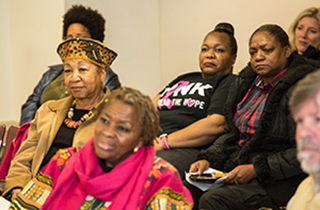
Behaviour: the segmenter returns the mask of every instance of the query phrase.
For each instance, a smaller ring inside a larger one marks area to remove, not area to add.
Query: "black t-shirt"
[[[212,114],[216,114],[225,115],[224,110],[224,106],[230,85],[234,80],[236,76],[231,74],[227,75],[219,75],[203,79],[200,72],[194,72],[192,73],[188,73],[180,76],[171,82],[160,92],[161,96],[158,102],[158,108],[160,116],[160,125],[162,129],[161,133],[171,133],[184,128],[200,119]]]
[[[76,131],[76,129],[71,128],[67,127],[65,123],[63,122],[48,152],[42,162],[40,167],[39,171],[47,164],[56,153],[59,149],[67,148],[72,146],[73,140],[74,135]],[[89,112],[87,111],[89,110],[81,110],[75,109],[74,111],[74,115],[73,120],[76,121],[80,120],[83,115]]]

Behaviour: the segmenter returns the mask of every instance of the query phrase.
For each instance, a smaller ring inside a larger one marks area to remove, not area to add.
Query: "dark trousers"
[[[217,210],[251,210],[258,209],[261,207],[267,207],[277,209],[277,208],[272,199],[268,194],[264,187],[255,179],[250,182],[246,184],[235,184],[225,185],[221,187],[214,189],[210,189],[204,192],[198,188],[190,184],[185,181],[183,183],[190,191],[194,200],[194,209]]]
[[[180,175],[182,180],[186,179],[185,178],[185,171],[188,172],[191,164],[194,163],[195,160],[200,151],[200,149],[186,148],[173,148],[175,149],[157,151],[156,155],[162,158],[172,164],[178,171]]]

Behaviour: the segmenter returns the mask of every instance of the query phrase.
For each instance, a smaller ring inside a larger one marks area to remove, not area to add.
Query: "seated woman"
[[[305,57],[310,59],[319,60],[320,62],[320,8],[312,7],[306,9],[299,14],[294,21],[289,29],[289,33],[290,37],[291,45],[294,52],[304,56]]]
[[[34,89],[32,94],[28,98],[26,102],[22,105],[21,110],[20,125],[30,121],[33,119],[38,108],[48,100],[54,100],[70,96],[64,83],[64,78],[63,74],[64,70],[63,64],[56,64],[58,65],[49,66],[49,70],[44,73],[41,79]],[[90,38],[102,42],[104,41],[105,21],[104,17],[96,10],[94,10],[89,7],[85,7],[81,5],[74,5],[63,15],[63,31],[62,35],[63,39],[76,38],[78,37],[83,38]],[[110,67],[105,69],[106,73],[106,76],[103,84],[111,91],[121,86],[118,76]]]
[[[162,133],[155,142],[155,147],[158,155],[172,164],[177,168],[182,178],[184,178],[184,172],[188,170],[191,164],[195,159],[200,150],[206,148],[218,137],[225,127],[224,106],[229,86],[235,77],[232,73],[233,65],[235,63],[237,51],[237,44],[234,35],[234,28],[228,23],[219,23],[214,30],[208,33],[203,42],[199,56],[199,60],[201,72],[188,73],[178,77],[167,85],[153,100],[154,103],[158,108],[160,115],[160,124]]]
[[[280,26],[267,24],[263,25],[253,32],[249,40],[250,63],[241,72],[231,87],[226,105],[227,113],[227,126],[224,132],[210,147],[199,154],[196,162],[191,165],[190,172],[196,172],[200,174],[210,167],[229,173],[222,187],[203,192],[190,184],[186,183],[193,196],[196,208],[209,210],[234,209],[257,209],[263,206],[277,209],[281,206],[285,206],[299,184],[306,176],[301,169],[296,157],[295,126],[293,119],[288,107],[288,97],[295,84],[307,74],[315,70],[302,56],[294,54],[290,55],[291,51],[287,34]]]
[[[27,138],[19,149],[12,163],[5,181],[5,190],[4,194],[7,199],[14,198],[17,193],[38,173],[40,169],[44,167],[60,148],[66,148],[72,146],[83,146],[88,139],[93,135],[93,131],[96,121],[93,117],[93,112],[110,92],[108,88],[101,86],[106,76],[105,69],[110,66],[117,54],[101,43],[92,39],[80,38],[67,40],[59,45],[58,50],[60,57],[64,64],[64,77],[67,88],[71,96],[66,98],[54,101],[49,101],[41,106],[37,112],[35,118],[31,123]]]
[[[61,149],[51,160],[48,164],[22,191],[12,205],[11,209],[20,209],[34,207],[31,209],[113,209],[117,210],[128,209],[191,209],[193,202],[189,191],[183,186],[178,173],[171,164],[155,156],[155,150],[152,145],[159,128],[159,119],[158,114],[149,97],[134,89],[124,87],[113,91],[98,110],[94,136],[79,150],[75,148]]]

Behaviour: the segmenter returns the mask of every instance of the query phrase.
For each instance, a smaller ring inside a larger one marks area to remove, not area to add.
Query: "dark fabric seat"
[[[1,153],[0,166],[1,166],[6,153],[12,141],[15,137],[16,136],[19,129],[19,126],[13,125],[11,125],[8,129],[5,137],[5,141],[2,142],[1,149]]]
[[[6,129],[6,125],[5,124],[1,124],[0,127],[0,158],[2,157],[1,153],[2,155],[1,149],[2,151],[2,145],[4,141],[4,137]]]

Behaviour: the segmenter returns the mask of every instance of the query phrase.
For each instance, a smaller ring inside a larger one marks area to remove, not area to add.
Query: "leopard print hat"
[[[75,38],[73,39],[69,39],[63,42],[58,46],[57,51],[63,63],[68,60],[71,59],[78,58],[86,60],[104,69],[108,68],[117,56],[117,53],[110,49],[106,46],[100,42],[92,39],[86,38]]]

